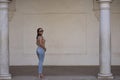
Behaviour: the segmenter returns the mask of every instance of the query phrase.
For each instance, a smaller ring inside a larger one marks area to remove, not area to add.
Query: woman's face
[[[42,35],[44,30],[42,29],[40,29],[39,31],[39,35],[40,33]]]

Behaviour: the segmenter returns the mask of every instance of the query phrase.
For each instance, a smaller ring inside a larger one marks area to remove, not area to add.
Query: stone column
[[[101,80],[106,79],[104,80],[109,80],[113,79],[113,77],[111,71],[111,37],[110,32],[111,34],[110,27],[110,2],[111,4],[112,0],[97,0],[100,4],[100,45],[99,43],[100,47],[100,73],[98,75],[98,79]]]
[[[0,79],[11,79],[11,76],[9,72],[9,39],[8,24],[8,2],[10,1],[6,0],[0,0]]]

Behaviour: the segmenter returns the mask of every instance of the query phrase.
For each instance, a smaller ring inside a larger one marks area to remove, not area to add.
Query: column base
[[[112,74],[100,74],[102,73],[98,74],[98,80],[113,80],[114,78]]]
[[[11,77],[12,79],[11,74],[0,74],[0,79],[11,79]]]

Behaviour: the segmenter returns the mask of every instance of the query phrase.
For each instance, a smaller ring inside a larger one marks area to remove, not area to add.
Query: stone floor
[[[94,77],[90,76],[46,76],[45,79],[41,79],[44,80],[98,80]],[[15,78],[14,76],[12,80],[39,80],[37,77],[33,76],[15,76]]]
[[[96,80],[98,79],[94,76],[46,76],[45,79],[41,79],[44,80]],[[41,80],[39,79],[35,76],[15,76],[10,80]],[[115,79],[112,80],[120,80],[120,77],[118,76],[116,76]]]
[[[99,72],[99,67],[95,66],[45,66],[44,69],[45,79],[42,80],[97,80],[97,75]],[[10,66],[10,72],[12,75],[12,79],[10,80],[40,80],[37,77],[37,66],[20,66],[16,67],[12,66],[11,68]],[[120,67],[118,66],[116,67],[112,67],[112,72],[114,76],[114,80],[120,80]]]

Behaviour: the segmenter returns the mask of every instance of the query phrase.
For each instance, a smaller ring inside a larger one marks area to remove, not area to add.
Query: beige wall
[[[99,11],[98,4],[93,0],[17,0],[13,0],[14,6],[11,7],[16,9],[12,12],[12,16],[10,20],[10,28],[9,26],[10,34],[9,40],[10,48],[10,65],[36,65],[38,64],[38,60],[36,54],[36,47],[37,47],[35,43],[36,39],[36,28],[41,27],[45,30],[44,35],[44,36],[46,40],[46,44],[47,50],[44,65],[98,65],[99,63],[99,15]],[[112,4],[111,18],[112,18],[111,22],[112,40],[112,64],[115,65],[120,65],[120,42],[119,44],[120,38],[120,11],[119,0],[115,0]]]

